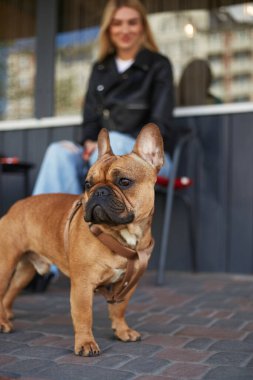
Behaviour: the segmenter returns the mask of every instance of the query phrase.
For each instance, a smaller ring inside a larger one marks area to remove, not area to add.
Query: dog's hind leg
[[[11,281],[8,289],[3,299],[3,304],[7,318],[9,319],[13,318],[13,314],[12,309],[13,303],[16,297],[25,286],[29,284],[29,283],[35,275],[36,271],[33,265],[25,255],[17,265],[16,270]]]
[[[17,264],[17,258],[13,257],[8,257],[8,261],[5,256],[1,256],[1,251],[0,253],[0,263],[1,261],[0,268],[0,332],[4,332],[8,333],[8,332],[12,331],[13,327],[7,317],[3,303],[3,299],[8,288],[12,277],[16,266]]]
[[[29,284],[36,272],[42,275],[46,273],[50,270],[50,262],[46,258],[42,258],[34,252],[27,252],[19,262],[16,268],[16,270],[11,281],[8,289],[4,297],[3,302],[4,309],[8,319],[10,319],[13,317],[12,308],[13,303],[16,297],[25,286]]]

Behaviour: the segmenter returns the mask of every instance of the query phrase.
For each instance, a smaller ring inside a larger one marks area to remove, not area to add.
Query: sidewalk
[[[23,294],[18,298],[15,306],[16,316],[15,323],[16,331],[11,334],[0,334],[0,379],[40,380],[44,379],[63,380],[126,380],[130,379],[147,380],[179,380],[184,379],[193,380],[197,379],[212,380],[253,380],[253,276],[242,276],[218,274],[203,274],[167,273],[166,285],[162,287],[155,286],[155,274],[147,271],[128,309],[128,320],[130,325],[141,332],[143,337],[142,342],[124,343],[114,340],[107,313],[106,301],[100,296],[95,297],[94,314],[94,334],[103,353],[98,357],[90,358],[77,357],[73,353],[73,333],[69,310],[68,281],[62,278],[44,294]]]

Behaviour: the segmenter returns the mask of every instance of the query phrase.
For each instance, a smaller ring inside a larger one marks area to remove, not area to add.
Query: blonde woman
[[[109,131],[112,148],[115,154],[125,154],[131,151],[136,137],[143,126],[150,121],[159,125],[166,147],[168,138],[167,137],[171,123],[173,104],[173,83],[171,65],[168,59],[159,53],[149,26],[145,10],[139,0],[109,0],[104,11],[100,31],[98,60],[93,67],[86,96],[85,95],[83,118],[83,140],[81,145],[66,141],[54,143],[47,149],[34,190],[34,194],[56,192],[64,192],[77,194],[83,192],[84,173],[88,166],[94,163],[97,157],[97,137],[101,127],[106,127]],[[170,164],[170,157],[166,154],[165,164],[161,171],[161,175],[168,176]]]

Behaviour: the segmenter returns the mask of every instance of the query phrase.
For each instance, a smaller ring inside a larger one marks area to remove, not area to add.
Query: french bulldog
[[[120,156],[114,155],[111,148],[107,129],[102,129],[98,137],[98,160],[90,169],[86,177],[84,193],[79,196],[67,194],[47,194],[32,196],[15,203],[0,221],[0,332],[10,333],[14,329],[11,320],[13,316],[12,307],[16,296],[32,279],[35,273],[44,274],[49,271],[51,263],[55,263],[63,273],[70,278],[71,289],[70,294],[71,314],[73,322],[75,338],[74,350],[76,355],[87,356],[95,356],[101,352],[92,332],[92,307],[94,292],[102,293],[108,301],[109,315],[115,335],[121,341],[140,341],[140,334],[129,327],[125,319],[125,313],[129,300],[133,293],[140,277],[146,268],[153,246],[151,226],[154,204],[154,190],[157,174],[162,166],[164,158],[163,141],[158,127],[153,124],[148,124],[141,129],[131,154]]]

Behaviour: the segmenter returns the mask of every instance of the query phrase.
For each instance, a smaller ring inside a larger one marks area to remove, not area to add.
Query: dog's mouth
[[[102,224],[115,225],[126,224],[131,223],[134,219],[134,213],[128,210],[124,202],[117,198],[112,190],[107,187],[97,189],[88,201],[85,208],[85,213],[84,218],[86,222],[90,222],[94,224]]]

